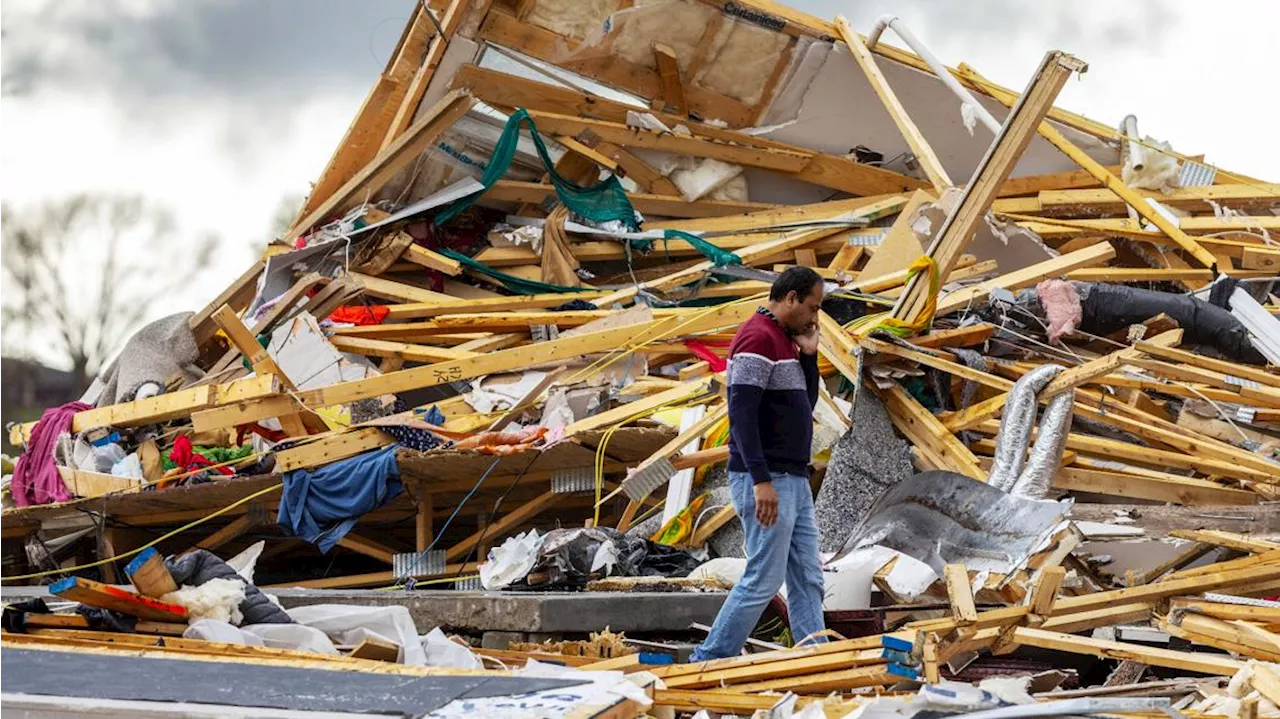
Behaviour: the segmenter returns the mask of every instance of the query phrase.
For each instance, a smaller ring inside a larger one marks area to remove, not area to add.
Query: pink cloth
[[[1048,337],[1051,342],[1055,342],[1064,335],[1073,332],[1082,320],[1082,308],[1079,295],[1073,283],[1057,279],[1050,279],[1040,282],[1036,287],[1036,292],[1048,319]]]
[[[69,501],[73,498],[62,479],[55,462],[54,453],[59,435],[70,430],[73,417],[77,412],[92,409],[92,405],[76,402],[72,402],[59,407],[47,409],[33,429],[26,450],[16,461],[10,487],[17,507]]]

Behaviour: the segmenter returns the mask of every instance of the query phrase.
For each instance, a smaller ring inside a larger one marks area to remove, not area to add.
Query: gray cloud
[[[188,100],[265,103],[274,110],[320,93],[347,92],[370,85],[390,53],[413,6],[413,0],[156,0],[149,2],[62,0],[44,3],[28,0],[3,4],[3,93],[10,96],[32,95],[48,89],[107,93],[125,103]]]

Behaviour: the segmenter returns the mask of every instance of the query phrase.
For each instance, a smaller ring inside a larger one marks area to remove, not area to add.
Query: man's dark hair
[[[808,296],[814,286],[822,281],[820,276],[812,268],[801,266],[793,266],[782,272],[772,284],[769,295],[770,301],[783,301],[790,292],[796,292],[797,297],[802,299]]]

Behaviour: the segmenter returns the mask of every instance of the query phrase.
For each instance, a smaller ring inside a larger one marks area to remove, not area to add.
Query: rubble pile
[[[867,34],[768,2],[452,2],[418,4],[397,48],[288,231],[206,308],[162,319],[138,332],[86,396],[7,431],[25,450],[6,482],[4,584],[38,584],[107,618],[29,607],[5,627],[6,647],[204,655],[427,677],[438,671],[585,682],[582,670],[616,672],[575,703],[620,717],[667,712],[784,716],[1049,711],[1008,705],[1059,702],[1062,713],[1151,714],[1171,707],[1210,715],[1280,717],[1280,541],[1280,388],[1279,185],[1239,175],[1140,135],[1132,115],[1114,128],[1052,106],[1061,87],[1087,65],[1064,52],[1048,52],[1020,94],[991,83],[971,67],[943,68],[898,20],[884,20]],[[550,640],[475,651],[438,631],[420,637],[410,618],[271,612],[256,584],[321,589],[373,587],[539,591],[645,591],[647,585],[716,592],[731,582],[737,518],[714,468],[726,460],[725,356],[735,329],[756,311],[778,271],[809,266],[825,279],[813,480],[827,561],[828,642],[762,631],[744,656],[692,664],[605,630],[609,650]],[[210,566],[177,574],[188,549],[206,552]],[[229,556],[263,538],[247,575]],[[834,629],[855,614],[865,637]],[[915,52],[886,44],[891,29]]]

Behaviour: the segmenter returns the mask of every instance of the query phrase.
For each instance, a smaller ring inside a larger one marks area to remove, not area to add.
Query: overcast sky
[[[17,207],[79,192],[139,193],[174,210],[185,237],[215,231],[224,246],[204,281],[155,314],[200,306],[245,268],[268,237],[271,221],[283,198],[302,195],[330,155],[391,50],[413,5],[411,0],[7,0],[1,5],[3,97],[0,101],[0,198]],[[1221,0],[1211,3],[1168,0],[972,0],[961,4],[951,0],[793,0],[792,5],[826,18],[841,12],[864,33],[882,13],[894,11],[949,65],[965,61],[998,83],[1021,90],[1046,49],[1065,49],[1090,63],[1089,71],[1064,89],[1057,104],[1112,125],[1129,112],[1138,115],[1140,130],[1231,170],[1268,180],[1280,179],[1280,144],[1274,133],[1280,102],[1266,69],[1274,66],[1274,31],[1280,24],[1280,4],[1263,0]]]

